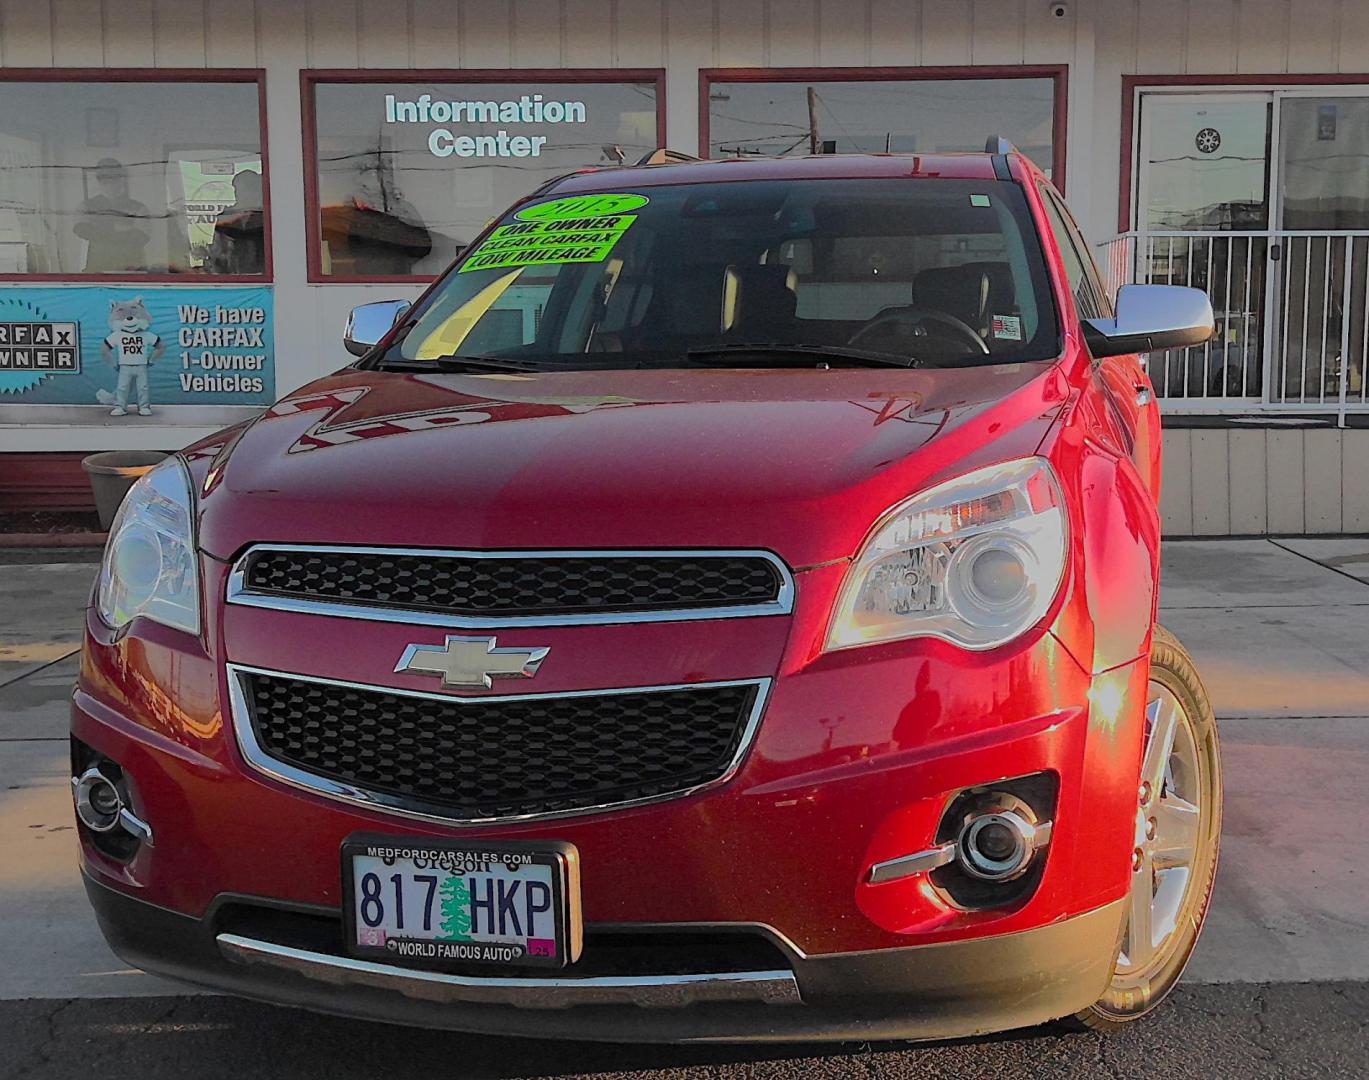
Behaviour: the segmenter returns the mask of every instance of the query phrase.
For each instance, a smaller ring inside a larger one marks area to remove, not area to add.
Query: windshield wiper
[[[884,366],[910,368],[918,366],[920,362],[916,357],[899,355],[835,346],[758,342],[754,343],[728,343],[688,349],[684,357],[691,362],[702,364],[721,361],[718,366],[752,366],[742,362],[745,356],[763,356],[767,363],[776,366],[825,366],[822,361],[852,362],[860,366]],[[782,358],[788,356],[789,362],[783,363]],[[727,363],[732,358],[736,358],[736,363]]]
[[[377,367],[381,370],[426,373],[437,371],[445,373],[479,373],[536,372],[548,370],[546,366],[529,361],[498,357],[450,355],[427,359],[399,359],[382,361]]]
[[[548,358],[520,358],[489,356],[448,355],[424,360],[400,359],[381,363],[379,367],[384,370],[410,372],[477,373],[546,373],[638,369],[665,365],[619,353],[597,354],[565,354]]]
[[[682,359],[697,366],[765,366],[782,367],[865,366],[916,367],[920,363],[916,358],[849,348],[761,342],[757,343],[727,343],[688,350]],[[422,360],[402,358],[381,361],[376,367],[382,370],[416,373],[548,373],[561,371],[614,370],[673,367],[669,359],[638,357],[621,353],[600,354],[580,354],[543,358],[523,358],[451,354]]]
[[[528,373],[546,370],[545,366],[533,361],[503,357],[449,355],[435,358],[433,362],[442,372],[469,372],[473,373],[492,372],[511,372]]]

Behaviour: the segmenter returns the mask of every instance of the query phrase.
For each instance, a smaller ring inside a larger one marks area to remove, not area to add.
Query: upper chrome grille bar
[[[786,615],[793,611],[795,584],[791,569],[774,553],[759,549],[510,550],[487,551],[344,545],[313,545],[265,543],[252,545],[236,560],[228,578],[226,601],[230,604],[282,611],[425,626],[468,629],[489,629],[501,627],[543,627],[691,621]],[[766,560],[779,575],[780,587],[774,601],[696,608],[545,615],[463,615],[335,600],[319,600],[252,590],[246,581],[249,559],[262,551],[404,556],[437,559],[551,559],[752,558]]]

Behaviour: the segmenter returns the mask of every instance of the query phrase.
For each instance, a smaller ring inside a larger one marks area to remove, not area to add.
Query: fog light
[[[97,833],[107,833],[119,826],[123,802],[122,797],[114,783],[96,768],[90,768],[73,782],[77,815],[83,824]]]
[[[999,882],[1012,880],[1025,872],[1037,850],[1049,841],[1051,824],[1032,821],[1027,814],[1017,809],[1004,809],[970,816],[966,819],[957,842],[957,860],[966,873],[982,880]]]
[[[71,781],[76,812],[80,821],[94,833],[109,837],[120,852],[129,843],[126,854],[130,856],[138,844],[153,845],[153,835],[151,827],[131,810],[126,790],[128,784],[120,772],[120,779],[113,779],[97,765],[92,765]],[[111,763],[110,767],[118,771],[117,767]]]
[[[117,816],[122,806],[122,801],[116,788],[106,781],[92,786],[88,793],[89,804],[95,813],[102,816]]]
[[[978,855],[989,861],[1000,862],[1013,858],[1020,849],[1020,834],[1008,823],[996,815],[976,822],[971,832],[970,841],[971,849]]]
[[[1039,772],[962,790],[948,805],[935,832],[933,846],[871,864],[864,878],[871,886],[924,874],[947,901],[964,910],[982,910],[1020,902],[1036,888],[1044,871],[1044,849],[1051,843],[1059,780],[1053,772]]]

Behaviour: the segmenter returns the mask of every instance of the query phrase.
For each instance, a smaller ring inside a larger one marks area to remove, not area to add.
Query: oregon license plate
[[[456,968],[483,965],[559,967],[578,959],[582,944],[577,853],[573,845],[560,842],[452,842],[414,838],[362,836],[349,838],[342,848],[345,935],[350,953],[359,957],[407,962],[421,967]]]

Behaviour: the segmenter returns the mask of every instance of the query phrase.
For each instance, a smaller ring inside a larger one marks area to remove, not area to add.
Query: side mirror
[[[1133,353],[1141,353],[1200,345],[1211,337],[1215,328],[1213,310],[1208,295],[1197,288],[1162,285],[1125,285],[1118,291],[1115,319],[1083,319],[1082,328],[1087,346],[1095,359]]]
[[[348,317],[343,334],[343,342],[347,351],[357,356],[362,356],[369,352],[409,310],[413,304],[407,300],[391,300],[365,304],[353,308]]]

